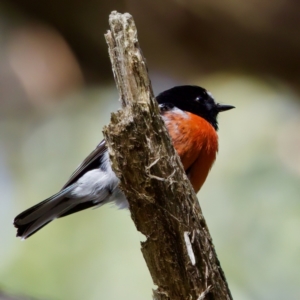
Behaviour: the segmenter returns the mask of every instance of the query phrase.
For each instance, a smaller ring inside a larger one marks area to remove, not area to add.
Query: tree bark
[[[154,282],[159,287],[154,292],[154,299],[164,300],[169,299],[176,300],[189,299],[232,299],[227,283],[216,254],[209,232],[196,196],[171,141],[163,121],[159,113],[159,109],[152,91],[151,83],[148,76],[146,63],[139,46],[135,24],[131,15],[112,12],[109,18],[110,30],[105,36],[108,46],[114,76],[122,104],[123,109],[112,115],[110,124],[103,130],[108,146],[113,169],[120,179],[120,186],[128,199],[132,218],[138,230],[145,235],[146,241],[141,243],[143,254]]]

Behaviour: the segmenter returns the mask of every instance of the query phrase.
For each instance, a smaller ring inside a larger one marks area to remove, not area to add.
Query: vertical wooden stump
[[[160,115],[158,106],[153,95],[151,84],[148,75],[146,63],[138,43],[136,26],[131,15],[112,12],[109,18],[110,30],[105,36],[109,49],[109,53],[116,84],[119,91],[123,109],[111,115],[111,123],[103,130],[108,146],[113,169],[121,181],[120,187],[128,198],[132,218],[138,230],[145,235],[146,241],[142,243],[142,251],[154,282],[159,287],[154,292],[154,299],[191,300],[212,299],[216,300],[232,299],[224,274],[218,261],[211,237],[192,186],[186,176],[179,158],[173,147],[168,133]]]

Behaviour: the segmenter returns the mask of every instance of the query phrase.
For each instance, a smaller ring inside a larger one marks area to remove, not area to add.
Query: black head
[[[198,86],[192,86],[186,85],[184,86],[177,86],[163,92],[159,94],[156,98],[159,104],[165,104],[171,108],[175,106],[180,109],[197,115],[207,120],[217,131],[218,127],[217,116],[219,112],[225,111],[234,108],[234,106],[228,105],[224,105],[216,103],[213,98],[211,94],[204,89]]]

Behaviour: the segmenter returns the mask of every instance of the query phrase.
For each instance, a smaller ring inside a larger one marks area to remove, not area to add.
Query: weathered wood
[[[138,43],[137,32],[133,19],[131,15],[112,12],[109,18],[110,30],[105,36],[108,46],[114,77],[119,91],[123,109],[112,115],[110,124],[103,130],[109,150],[113,169],[121,180],[120,187],[128,198],[132,218],[138,230],[145,235],[146,241],[142,243],[142,251],[154,282],[158,287],[154,294],[154,299],[170,299],[174,300],[191,299],[232,299],[224,274],[221,268],[205,221],[195,194],[189,181],[186,176],[179,158],[173,147],[168,133],[160,115],[158,106],[153,95],[145,61]]]

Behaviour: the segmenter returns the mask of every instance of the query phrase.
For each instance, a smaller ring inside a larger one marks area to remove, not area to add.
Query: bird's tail
[[[17,237],[21,237],[23,239],[27,238],[55,219],[74,212],[80,209],[75,210],[74,211],[74,207],[79,203],[70,197],[71,192],[74,188],[74,184],[66,188],[49,198],[26,210],[20,214],[15,218],[13,223],[17,230]],[[87,208],[85,207],[81,209]]]

